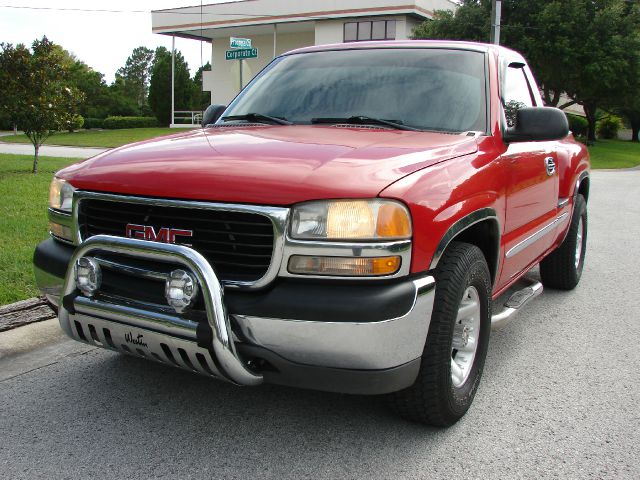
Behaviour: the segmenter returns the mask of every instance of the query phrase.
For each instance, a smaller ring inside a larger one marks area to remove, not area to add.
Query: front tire
[[[566,238],[561,245],[544,259],[540,262],[540,274],[542,282],[545,287],[563,290],[570,290],[576,287],[580,280],[584,264],[587,236],[587,208],[584,196],[577,194],[574,207],[574,211]]]
[[[491,279],[485,258],[480,249],[473,245],[455,242],[451,244],[441,259],[434,273],[436,281],[435,303],[418,377],[412,387],[389,395],[389,403],[398,414],[407,419],[436,426],[444,427],[452,425],[464,415],[471,405],[479,384],[487,351],[491,325],[490,319]]]

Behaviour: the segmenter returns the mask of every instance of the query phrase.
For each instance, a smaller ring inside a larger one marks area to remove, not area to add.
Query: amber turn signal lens
[[[295,255],[290,257],[288,268],[290,273],[305,275],[350,276],[376,276],[391,275],[397,272],[401,265],[401,258],[398,256],[384,257],[327,257]]]
[[[389,257],[375,258],[371,259],[373,264],[373,275],[389,275],[395,273],[400,268],[401,260],[399,256]]]
[[[378,213],[376,232],[378,237],[385,238],[407,238],[411,236],[411,225],[407,211],[399,205],[395,204],[385,204],[380,206]]]

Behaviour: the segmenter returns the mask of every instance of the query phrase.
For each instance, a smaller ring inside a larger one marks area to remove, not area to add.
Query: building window
[[[349,22],[344,24],[344,41],[347,42],[361,41],[378,40],[394,40],[396,37],[396,20],[387,20],[385,21],[373,21]]]

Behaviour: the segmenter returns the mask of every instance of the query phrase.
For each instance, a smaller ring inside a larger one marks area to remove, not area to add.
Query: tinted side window
[[[508,126],[512,128],[515,124],[516,112],[522,108],[535,106],[531,96],[531,91],[523,68],[510,66],[506,69],[503,90],[504,111]]]

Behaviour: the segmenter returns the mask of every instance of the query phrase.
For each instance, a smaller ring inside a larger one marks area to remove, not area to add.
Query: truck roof
[[[508,56],[520,55],[519,53],[505,47],[497,45],[484,43],[463,41],[441,40],[399,40],[395,41],[376,41],[354,42],[320,45],[301,48],[290,51],[283,55],[325,51],[364,49],[399,48],[442,48],[483,52],[495,51],[496,53]]]

